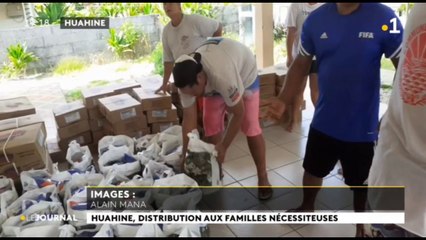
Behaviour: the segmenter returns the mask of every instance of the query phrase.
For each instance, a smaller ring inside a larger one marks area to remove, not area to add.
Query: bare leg
[[[315,203],[316,197],[320,189],[321,188],[304,188],[303,191],[304,195],[303,196],[303,201],[300,207],[297,208],[298,211],[304,211],[313,212],[315,209]],[[304,173],[303,180],[303,185],[306,186],[322,186],[322,178],[320,178],[316,177],[305,171]]]
[[[261,186],[270,186],[268,179],[266,168],[266,157],[265,142],[263,136],[263,134],[259,134],[259,135],[251,137],[247,137],[247,140],[250,151],[256,165],[258,178],[258,185]]]

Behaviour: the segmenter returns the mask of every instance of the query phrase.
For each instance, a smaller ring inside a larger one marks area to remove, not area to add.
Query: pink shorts
[[[203,122],[204,126],[205,136],[212,136],[217,134],[223,132],[225,128],[224,124],[224,120],[226,108],[226,105],[222,97],[218,95],[219,96],[214,96],[204,97],[203,100],[204,109],[203,114]],[[243,122],[241,127],[241,131],[247,136],[251,137],[256,136],[261,134],[262,132],[259,121],[259,91],[258,89],[254,91],[250,91],[249,90],[250,94],[244,94],[243,97],[245,108]]]

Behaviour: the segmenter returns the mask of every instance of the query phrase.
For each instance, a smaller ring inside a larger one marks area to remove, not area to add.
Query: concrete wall
[[[84,30],[78,30],[60,29],[59,25],[53,26],[39,26],[35,27],[4,30],[0,30],[0,63],[4,62],[7,58],[6,53],[6,48],[13,44],[26,42],[29,51],[33,52],[40,58],[39,62],[31,64],[28,70],[30,71],[35,69],[39,71],[54,67],[63,57],[76,56],[87,58],[94,54],[105,52],[109,52],[107,41],[109,37],[109,33],[108,29]],[[134,23],[136,27],[149,36],[153,47],[161,38],[161,26],[156,15],[144,16],[122,18],[110,18],[110,28],[120,28],[123,23],[130,21]],[[108,55],[112,58],[112,54]]]
[[[8,17],[7,14],[7,3],[0,3],[0,30],[5,29],[21,28],[26,26],[26,25],[25,19],[22,11],[22,17]]]

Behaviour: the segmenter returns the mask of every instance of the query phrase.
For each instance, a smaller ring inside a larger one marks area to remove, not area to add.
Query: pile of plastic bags
[[[181,172],[182,130],[180,126],[174,126],[160,133],[153,135],[148,135],[136,140],[123,135],[105,137],[99,141],[98,148],[99,158],[98,163],[99,173],[92,163],[93,158],[88,146],[80,146],[75,140],[69,144],[66,159],[71,164],[71,169],[64,171],[59,171],[56,163],[51,174],[46,170],[32,170],[22,172],[20,176],[23,189],[23,194],[19,197],[11,179],[0,177],[0,215],[1,237],[21,237],[25,236],[38,237],[165,237],[169,236],[192,237],[201,237],[206,226],[192,224],[185,225],[169,224],[149,224],[137,225],[115,224],[86,224],[87,204],[87,186],[189,186],[185,189],[173,188],[153,188],[145,199],[149,209],[156,211],[181,210],[195,210],[202,197],[202,192],[197,187],[199,183]],[[69,219],[50,219],[44,221],[34,218],[41,215],[46,216],[67,216]]]

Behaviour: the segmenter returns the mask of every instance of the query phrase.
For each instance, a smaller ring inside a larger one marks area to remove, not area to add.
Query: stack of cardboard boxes
[[[274,97],[277,96],[276,92],[276,88],[277,76],[274,70],[275,69],[263,69],[259,74],[260,96],[260,121],[261,127],[267,127],[275,124],[274,122],[270,121],[263,117],[264,115],[267,111],[269,107],[269,104],[265,102],[265,101],[269,100]]]
[[[68,147],[69,142],[75,140],[81,145],[87,145],[92,143],[92,135],[90,131],[89,116],[86,107],[82,103],[78,102],[74,102],[65,104],[55,108],[53,111],[58,130],[59,146],[62,151],[66,151]]]
[[[102,115],[98,106],[98,100],[105,97],[112,96],[114,93],[113,89],[106,87],[96,87],[98,88],[86,89],[82,91],[84,104],[87,109],[89,118],[89,122],[93,143],[96,145],[101,138],[105,136],[104,128],[103,127],[106,120],[104,116]]]
[[[155,94],[155,91],[150,89],[136,88],[133,91],[133,96],[141,103],[142,109],[147,118],[148,123],[152,134],[160,132],[174,125],[178,125],[179,121],[176,107],[172,105],[172,97],[168,94]]]
[[[19,174],[23,171],[34,169],[47,169],[50,173],[52,170],[52,163],[46,145],[46,130],[44,122],[38,115],[26,115],[35,113],[35,109],[26,97],[19,98],[0,100],[0,114],[1,118],[0,125],[0,174],[13,179],[18,186],[19,184]]]
[[[99,99],[99,103],[100,111],[106,119],[103,126],[106,135],[126,135],[132,137],[138,138],[142,136],[150,133],[147,123],[145,115],[143,114],[142,107],[141,103],[136,100],[126,93],[121,94]]]

